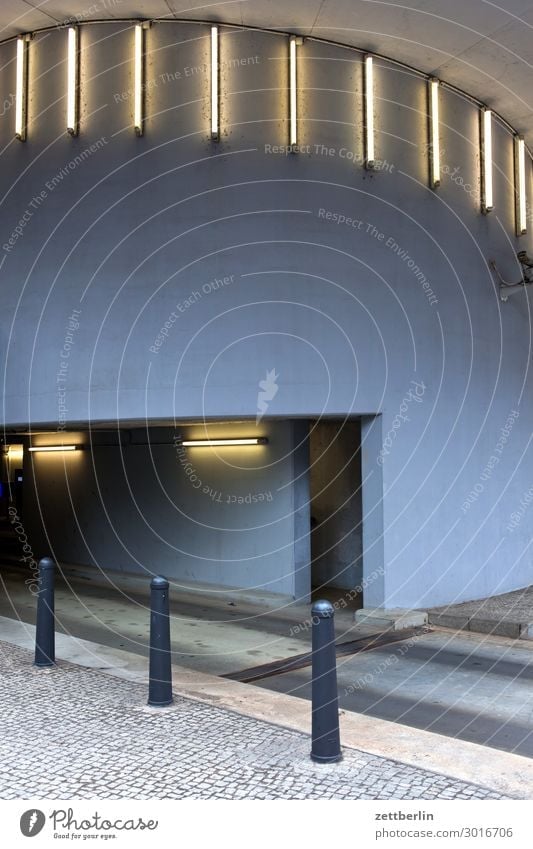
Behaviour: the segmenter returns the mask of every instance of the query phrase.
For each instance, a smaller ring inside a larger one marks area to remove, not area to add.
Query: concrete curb
[[[392,608],[388,609],[378,608],[368,608],[364,607],[355,612],[355,622],[359,625],[370,625],[380,630],[391,629],[396,631],[416,627],[421,627],[427,625],[428,621],[428,615],[426,611],[414,609],[402,608]]]
[[[341,738],[343,746],[384,757],[491,789],[508,796],[523,799],[533,799],[533,761],[527,758],[372,717],[341,711]],[[311,728],[311,709],[308,701],[177,666],[172,666],[174,694],[236,712],[246,716],[309,735]],[[148,661],[144,657],[61,634],[56,634],[57,658],[118,677],[148,685]],[[31,650],[34,646],[35,626],[0,616],[0,640]]]
[[[485,618],[476,614],[471,615],[452,613],[433,613],[430,610],[428,618],[429,624],[435,627],[495,636],[533,641],[533,623],[526,621],[521,621],[502,618]]]

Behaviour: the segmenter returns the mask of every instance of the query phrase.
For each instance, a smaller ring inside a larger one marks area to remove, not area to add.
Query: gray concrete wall
[[[272,368],[280,375],[267,415],[280,418],[379,414],[386,453],[372,440],[373,458],[363,445],[363,483],[383,520],[380,528],[370,519],[374,541],[364,572],[383,555],[384,579],[373,585],[373,602],[390,606],[425,606],[501,592],[531,583],[531,509],[520,506],[530,486],[532,402],[529,304],[525,292],[502,305],[487,262],[494,257],[507,279],[519,279],[515,250],[531,247],[531,237],[515,239],[511,134],[497,123],[494,132],[496,210],[487,217],[479,214],[478,108],[459,94],[442,89],[442,187],[435,193],[428,188],[426,86],[423,78],[384,60],[376,61],[376,157],[387,165],[371,173],[362,167],[361,54],[308,40],[299,50],[301,153],[285,156],[287,139],[287,43],[283,36],[231,30],[222,32],[221,143],[209,140],[208,79],[201,69],[208,55],[208,26],[165,23],[147,32],[147,119],[142,139],[132,131],[132,29],[120,22],[81,29],[81,134],[73,140],[65,132],[65,31],[38,34],[30,46],[29,138],[23,145],[13,139],[13,113],[9,109],[0,121],[0,186],[2,233],[0,360],[4,363],[2,416],[5,424],[65,426],[90,421],[255,418],[259,383]],[[1,45],[0,89],[14,91],[14,43]],[[57,376],[66,342],[70,345],[64,397],[59,397]],[[384,498],[376,501],[376,477],[366,480],[364,468],[375,469],[378,460]],[[519,412],[502,447],[500,435],[513,409]],[[420,274],[425,275],[436,300],[430,300]],[[72,547],[78,532],[69,528]]]
[[[119,571],[164,574],[179,586],[180,581],[246,588],[268,593],[295,594],[292,468],[293,431],[291,423],[262,425],[259,432],[269,440],[267,445],[247,447],[185,448],[174,442],[177,433],[185,438],[205,438],[204,427],[122,431],[119,445],[116,433],[93,433],[90,444],[86,434],[73,434],[71,439],[85,448],[69,454],[55,455],[40,453],[26,454],[24,520],[33,548],[40,556],[49,551],[62,562],[94,565],[107,572]],[[211,437],[257,434],[255,424],[243,423],[230,427],[211,427],[208,432]],[[300,563],[299,594],[306,599],[309,593],[309,576]]]

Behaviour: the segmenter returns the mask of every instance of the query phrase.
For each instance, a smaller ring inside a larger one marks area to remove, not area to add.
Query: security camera
[[[517,284],[500,284],[499,291],[500,289],[500,298],[502,302],[506,302],[509,297],[519,292],[524,290],[526,283],[519,283]]]
[[[518,261],[524,266],[528,268],[533,268],[533,258],[529,257],[526,251],[520,251],[517,255]]]
[[[529,284],[533,283],[533,259],[529,257],[526,251],[520,251],[517,256],[519,260],[522,265],[523,271],[523,280],[524,284]]]
[[[523,268],[523,273],[522,280],[516,283],[509,283],[503,278],[497,267],[495,260],[489,260],[489,267],[494,271],[500,281],[499,290],[500,298],[503,302],[507,301],[509,297],[523,290],[533,282],[533,259],[530,259],[526,251],[521,251],[516,255]]]

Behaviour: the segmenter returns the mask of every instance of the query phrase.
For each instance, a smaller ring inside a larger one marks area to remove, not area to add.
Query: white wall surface
[[[297,156],[271,152],[288,141],[287,42],[283,36],[229,29],[221,33],[221,142],[209,140],[208,76],[199,69],[208,58],[209,28],[200,24],[155,24],[148,33],[145,135],[137,139],[132,128],[132,29],[118,22],[81,29],[81,133],[74,139],[65,134],[65,31],[42,33],[31,43],[28,141],[14,141],[12,109],[0,118],[2,245],[21,229],[10,250],[2,249],[0,351],[5,368],[2,392],[4,424],[57,427],[60,417],[57,374],[67,338],[71,334],[65,390],[66,423],[256,418],[259,381],[275,368],[279,388],[267,416],[281,418],[377,414],[382,436],[363,443],[363,469],[382,476],[383,503],[367,501],[366,527],[373,530],[365,567],[383,560],[386,575],[367,592],[367,600],[387,606],[424,606],[500,592],[531,584],[531,508],[511,524],[530,486],[532,401],[529,303],[524,292],[502,304],[487,262],[493,257],[508,280],[519,279],[516,250],[531,247],[530,236],[515,238],[512,138],[505,127],[494,125],[495,211],[486,217],[479,213],[478,107],[449,89],[441,92],[442,185],[436,193],[428,187],[426,87],[422,77],[382,60],[376,61],[376,156],[385,166],[371,173],[362,166],[362,70],[360,53],[307,40],[299,50],[301,152]],[[7,94],[14,89],[14,43],[1,46],[0,87]],[[519,411],[500,453],[494,452],[511,411]],[[178,315],[159,347],[155,343],[173,312]],[[485,481],[480,479],[492,456],[498,459]],[[477,498],[463,510],[468,494],[481,484]],[[287,543],[282,531],[272,548]],[[361,224],[338,223],[341,215]],[[69,331],[72,314],[80,327]]]

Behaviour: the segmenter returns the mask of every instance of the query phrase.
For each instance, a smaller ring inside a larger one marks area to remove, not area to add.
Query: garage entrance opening
[[[360,585],[362,580],[362,496],[361,473],[361,429],[359,421],[326,420],[310,423],[309,436],[310,468],[311,530],[311,578],[314,598],[320,595],[331,600],[338,598]],[[355,607],[362,607],[362,598],[358,598]]]

